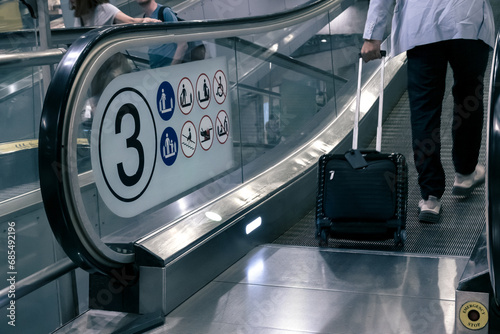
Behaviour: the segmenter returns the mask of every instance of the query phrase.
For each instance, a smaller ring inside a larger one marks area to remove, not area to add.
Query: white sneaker
[[[433,223],[437,223],[440,219],[441,213],[441,204],[440,199],[434,196],[429,196],[428,200],[420,200],[418,205],[419,209],[419,220],[425,222]]]
[[[452,191],[452,195],[468,197],[474,189],[474,188],[484,183],[485,179],[485,166],[478,164],[474,172],[468,175],[464,175],[459,173],[456,173],[453,187]]]

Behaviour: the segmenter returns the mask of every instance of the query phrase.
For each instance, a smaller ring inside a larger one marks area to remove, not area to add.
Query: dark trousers
[[[483,102],[484,76],[490,49],[488,45],[481,41],[457,39],[419,46],[407,51],[408,65],[408,90],[411,113],[412,139],[415,166],[418,173],[418,181],[423,199],[427,199],[431,195],[441,198],[445,190],[445,173],[440,159],[441,143],[440,127],[441,123],[442,104],[445,91],[447,67],[449,63],[453,72],[454,84],[452,88],[454,102],[453,111],[452,136],[453,143],[452,156],[455,172],[463,174],[469,174],[475,171],[481,144],[484,110]]]

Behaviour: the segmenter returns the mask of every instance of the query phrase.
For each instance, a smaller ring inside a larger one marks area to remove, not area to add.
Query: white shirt
[[[111,25],[114,23],[114,19],[116,15],[120,10],[112,4],[108,3],[103,3],[105,4],[101,4],[94,8],[94,11],[82,17],[84,26],[88,27],[91,26],[96,26]],[[75,22],[74,27],[82,27],[80,18],[75,17]]]
[[[446,40],[457,39],[465,39],[482,40],[493,48],[495,41],[495,29],[493,15],[489,0],[396,0],[392,22],[391,42],[392,46],[391,51],[392,55],[396,55],[419,45],[423,45]],[[392,5],[395,0],[371,0],[369,7],[363,38],[367,39],[382,40]]]

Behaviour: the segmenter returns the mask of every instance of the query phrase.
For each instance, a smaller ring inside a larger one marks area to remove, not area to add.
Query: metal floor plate
[[[378,252],[324,249],[275,245],[263,245],[258,247],[210,283],[166,317],[164,325],[147,333],[154,334],[166,333],[173,334],[197,333],[210,334],[250,333],[269,334],[327,333],[344,334],[407,334],[416,333],[439,334],[453,334],[455,325],[455,287],[467,262],[467,258],[392,254]]]
[[[466,257],[427,256],[365,251],[324,249],[267,244],[257,247],[165,317],[164,324],[144,332],[150,334],[246,334],[304,334],[308,333],[327,334],[453,334],[455,330],[455,288],[467,262]],[[118,312],[90,310],[55,332],[59,334],[80,332],[105,334],[128,333],[125,329],[138,316]]]

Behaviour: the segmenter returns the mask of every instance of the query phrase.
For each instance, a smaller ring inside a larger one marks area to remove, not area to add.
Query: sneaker
[[[485,167],[479,164],[478,164],[474,172],[468,175],[464,175],[459,173],[456,173],[453,187],[452,192],[453,195],[466,197],[470,195],[474,188],[484,183],[485,179]]]
[[[433,223],[437,223],[440,219],[441,213],[441,204],[440,199],[434,196],[429,196],[428,200],[420,200],[418,205],[419,209],[419,220],[425,222]]]

